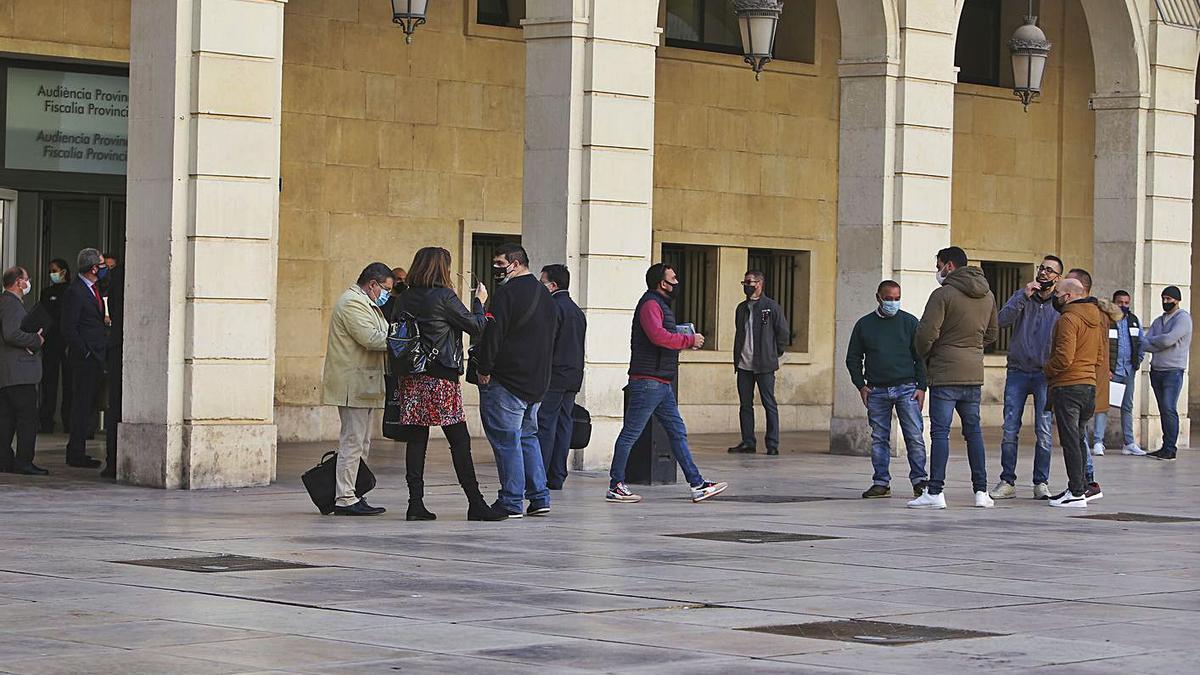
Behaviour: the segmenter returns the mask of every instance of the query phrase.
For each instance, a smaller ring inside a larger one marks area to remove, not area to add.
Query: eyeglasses
[[[1042,265],[1037,268],[1037,273],[1043,273],[1051,275],[1057,276],[1061,273],[1057,269],[1050,267]]]

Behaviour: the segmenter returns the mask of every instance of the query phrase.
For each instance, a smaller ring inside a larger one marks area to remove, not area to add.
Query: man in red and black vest
[[[631,334],[631,360],[627,387],[628,401],[623,427],[617,439],[610,474],[610,488],[605,499],[611,502],[626,503],[640,502],[642,498],[628,489],[624,483],[626,466],[631,449],[644,430],[652,415],[658,418],[670,440],[673,454],[690,486],[693,502],[700,502],[726,490],[728,484],[705,481],[695,465],[687,443],[686,427],[680,415],[672,384],[678,373],[678,354],[680,350],[703,347],[704,335],[679,332],[670,303],[680,284],[673,266],[658,262],[648,269],[646,275],[647,291],[639,301],[634,313]]]

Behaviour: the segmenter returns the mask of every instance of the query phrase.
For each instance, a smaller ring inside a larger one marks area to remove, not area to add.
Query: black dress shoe
[[[766,452],[767,455],[772,456],[778,456],[779,454],[779,450],[777,449],[768,449]]]
[[[11,473],[22,475],[39,476],[49,475],[48,471],[31,463],[29,464],[22,464],[14,466]]]
[[[106,465],[100,473],[101,478],[108,479],[116,479],[116,472],[115,468],[111,465]]]
[[[84,455],[84,456],[72,458],[68,458],[66,461],[67,466],[78,468],[87,468],[92,469],[100,467],[102,463],[100,461],[90,457],[91,456]]]
[[[376,516],[385,513],[387,509],[380,507],[373,507],[366,503],[365,500],[360,499],[359,501],[349,507],[335,506],[333,512],[335,515],[350,516]]]
[[[756,452],[756,446],[747,444],[743,442],[735,446],[728,448],[728,453],[741,454],[752,454]]]

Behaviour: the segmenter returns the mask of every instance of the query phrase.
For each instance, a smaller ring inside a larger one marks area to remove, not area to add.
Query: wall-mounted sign
[[[129,87],[127,77],[57,71],[10,68],[8,74],[5,149],[5,167],[11,169],[30,169],[48,171],[113,174],[125,174],[128,148]]]

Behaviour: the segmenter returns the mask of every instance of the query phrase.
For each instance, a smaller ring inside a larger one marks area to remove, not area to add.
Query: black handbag
[[[327,515],[333,512],[336,499],[336,476],[337,450],[332,450],[325,453],[317,465],[302,475],[302,481],[311,499],[322,515]],[[355,490],[357,496],[361,498],[376,486],[376,477],[364,461],[360,461]]]
[[[382,436],[394,441],[406,440],[401,431],[401,417],[402,409],[398,378],[392,375],[384,377],[388,388],[382,423]]]
[[[589,411],[577,404],[573,407],[573,426],[569,449],[582,449],[587,447],[590,441],[592,426]]]

